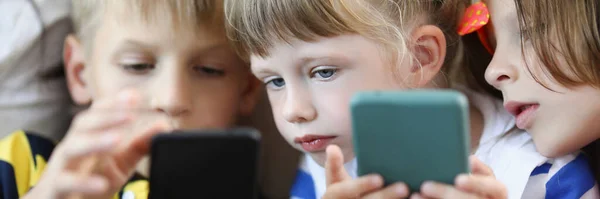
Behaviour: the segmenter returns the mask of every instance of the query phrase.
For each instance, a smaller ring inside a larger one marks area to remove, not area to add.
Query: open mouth
[[[306,136],[296,138],[295,137],[294,142],[300,144],[305,151],[309,152],[313,152],[324,151],[326,148],[337,136],[328,136],[308,135],[304,135]]]

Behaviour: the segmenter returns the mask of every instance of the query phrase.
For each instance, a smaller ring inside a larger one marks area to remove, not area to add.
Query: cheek
[[[105,69],[101,67],[95,67],[90,70],[87,77],[87,83],[86,81],[88,91],[92,93],[92,98],[95,99],[106,97],[117,96],[118,92],[126,88],[131,88],[131,86],[127,84],[128,77],[119,74],[116,67],[106,66]]]
[[[316,101],[315,105],[318,110],[318,118],[316,122],[327,128],[320,129],[322,130],[334,132],[344,135],[351,135],[351,119],[350,102],[351,98],[356,92],[356,90],[349,90],[353,88],[347,88],[345,89],[334,89],[321,91],[317,98],[315,99]]]

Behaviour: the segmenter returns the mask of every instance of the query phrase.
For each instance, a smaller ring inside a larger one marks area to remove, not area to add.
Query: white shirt
[[[547,158],[537,152],[531,136],[525,131],[514,128],[515,123],[514,117],[503,108],[502,102],[491,97],[473,92],[463,91],[468,97],[471,103],[483,113],[485,126],[479,146],[475,153],[478,158],[492,169],[497,179],[507,187],[508,199],[563,198],[598,198],[598,193],[593,176],[586,159],[577,152],[556,158]],[[566,181],[576,186],[572,187],[565,186]],[[561,177],[562,183],[557,183]]]

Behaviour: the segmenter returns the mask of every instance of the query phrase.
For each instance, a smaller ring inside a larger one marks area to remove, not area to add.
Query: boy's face
[[[233,125],[238,115],[250,113],[257,99],[257,81],[251,75],[247,67],[231,49],[222,27],[201,26],[198,31],[184,26],[174,29],[170,21],[164,20],[156,20],[148,23],[132,18],[127,18],[106,12],[96,32],[91,52],[83,53],[84,47],[79,45],[79,41],[67,41],[67,48],[73,55],[66,57],[70,91],[72,96],[77,103],[84,104],[103,97],[115,97],[118,92],[126,88],[133,88],[142,94],[142,103],[144,107],[168,116],[174,128],[180,129],[201,128],[221,128]]]
[[[383,57],[380,47],[376,43],[358,35],[345,35],[329,38],[321,38],[313,42],[307,42],[296,40],[289,43],[283,42],[277,42],[270,51],[270,55],[263,58],[256,56],[251,57],[252,71],[257,77],[266,84],[268,94],[276,124],[286,141],[297,149],[310,154],[317,163],[324,165],[325,159],[325,149],[328,144],[335,144],[341,147],[346,161],[354,157],[351,139],[351,127],[349,107],[350,99],[357,91],[402,89],[407,87],[396,80],[401,79],[407,79],[409,74],[409,67],[405,63],[397,67],[391,65]],[[395,76],[391,71],[395,69],[401,77]]]
[[[516,118],[516,125],[531,134],[537,149],[542,155],[550,157],[558,157],[580,149],[600,136],[597,132],[600,127],[598,120],[600,116],[600,89],[587,85],[568,87],[558,84],[556,80],[545,74],[543,64],[534,53],[532,43],[525,40],[523,48],[527,51],[523,51],[521,44],[523,38],[519,27],[516,4],[511,0],[487,0],[492,23],[486,27],[490,38],[490,42],[495,49],[493,60],[486,69],[486,78],[487,82],[503,92],[505,106]],[[538,78],[540,82],[544,83],[548,88],[537,82],[534,76]],[[567,65],[563,64],[561,69],[568,71]]]

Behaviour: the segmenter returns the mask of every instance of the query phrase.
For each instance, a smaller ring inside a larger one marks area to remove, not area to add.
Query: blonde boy
[[[74,121],[65,139],[54,148],[53,143],[22,131],[16,132],[0,142],[0,198],[62,198],[76,193],[86,198],[147,198],[147,164],[144,158],[148,151],[149,138],[156,133],[173,128],[181,129],[198,128],[225,128],[234,125],[238,116],[251,113],[257,99],[258,82],[253,78],[246,64],[231,50],[224,31],[222,1],[214,0],[151,1],[146,0],[73,0],[73,19],[77,34],[66,37],[64,53],[65,69],[71,97],[79,105],[91,105],[89,109],[79,114]],[[127,127],[148,115],[159,115],[161,119],[153,120],[145,129],[141,129],[132,136],[126,136]],[[82,164],[88,161],[91,155],[99,158],[98,170],[89,175],[80,175]],[[46,165],[51,153],[52,157]]]

